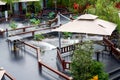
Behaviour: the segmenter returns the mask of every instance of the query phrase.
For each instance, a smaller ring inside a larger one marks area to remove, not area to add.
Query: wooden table
[[[8,39],[7,40],[11,42],[16,41],[14,40],[19,40],[24,39],[22,37],[18,36],[11,36],[13,37],[8,37]]]
[[[1,80],[5,72],[5,70],[0,70],[0,80]]]

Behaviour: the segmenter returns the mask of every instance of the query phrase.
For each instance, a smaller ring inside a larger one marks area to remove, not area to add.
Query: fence
[[[111,41],[104,37],[103,40],[106,45],[106,47],[107,45],[110,51],[115,57],[115,58],[120,59],[120,50],[114,46],[114,45]]]
[[[72,77],[70,77],[57,70],[54,69],[43,63],[40,58],[40,49],[37,47],[23,41],[20,41],[27,46],[28,46],[36,50],[37,57],[39,68],[42,69],[42,66],[46,67],[46,68],[60,76],[66,79],[67,80],[72,80]]]
[[[13,77],[6,71],[4,75],[6,76],[11,80],[17,80]]]

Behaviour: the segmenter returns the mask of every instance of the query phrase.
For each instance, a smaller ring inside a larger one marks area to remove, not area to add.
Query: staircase
[[[112,70],[113,71],[108,72],[109,76],[109,80],[120,80],[120,67],[117,68]]]

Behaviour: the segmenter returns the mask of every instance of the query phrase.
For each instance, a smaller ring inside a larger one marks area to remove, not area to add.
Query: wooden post
[[[25,28],[23,28],[23,32],[25,32]]]
[[[36,31],[32,31],[32,36],[34,36],[34,32]]]
[[[16,40],[14,40],[13,43],[13,50],[15,53],[17,49],[16,46]]]
[[[42,64],[40,63],[41,61],[40,59],[38,62],[39,71],[42,72]]]
[[[99,61],[100,53],[100,51],[97,51],[96,53],[96,57],[97,61]]]
[[[66,66],[65,64],[65,60],[62,60],[63,72],[65,70]]]

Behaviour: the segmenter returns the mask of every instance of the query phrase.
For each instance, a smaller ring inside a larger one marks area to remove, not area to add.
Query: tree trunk
[[[13,12],[12,3],[10,3],[10,10],[12,14]]]

